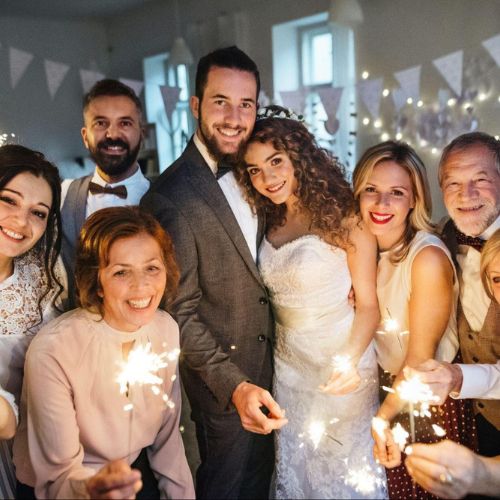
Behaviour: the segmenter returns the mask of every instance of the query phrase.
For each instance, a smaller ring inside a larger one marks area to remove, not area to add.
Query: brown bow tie
[[[465,245],[470,246],[481,252],[482,249],[486,241],[478,237],[469,236],[463,233],[456,229],[456,237],[458,245]]]
[[[89,190],[92,195],[99,194],[111,194],[117,196],[122,199],[127,199],[127,188],[123,185],[119,185],[115,187],[107,186],[102,186],[93,182],[89,182]]]

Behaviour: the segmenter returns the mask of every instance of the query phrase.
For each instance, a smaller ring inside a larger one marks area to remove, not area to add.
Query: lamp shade
[[[185,41],[183,37],[177,37],[174,41],[170,53],[169,64],[174,65],[178,65],[182,64],[187,65],[194,64],[193,56],[190,50]]]
[[[347,26],[352,28],[356,25],[362,23],[364,19],[362,10],[358,0],[331,0],[329,12],[329,21],[343,26]]]

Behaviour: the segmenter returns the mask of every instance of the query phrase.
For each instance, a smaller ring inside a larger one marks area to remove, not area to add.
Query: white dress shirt
[[[254,260],[255,262],[257,258],[257,239],[258,219],[245,199],[243,190],[236,180],[232,170],[217,180],[239,225]],[[210,155],[207,148],[195,133],[194,136],[194,143],[202,156],[214,174],[216,176],[217,168],[217,163]]]
[[[459,245],[457,256],[457,260],[460,271],[459,275],[460,279],[460,302],[465,316],[469,324],[473,331],[480,331],[482,327],[490,305],[490,300],[483,287],[480,275],[480,264],[481,254],[478,250],[466,245]],[[479,237],[486,240],[500,227],[500,215]]]
[[[457,398],[490,399],[500,399],[500,360],[495,364],[459,364],[463,374],[463,380],[461,390]]]
[[[90,181],[102,186],[115,187],[121,185],[127,187],[127,198],[124,199],[112,194],[103,193],[97,194],[88,193],[86,208],[86,218],[98,210],[104,208],[129,205],[138,205],[142,197],[149,188],[150,182],[143,174],[140,168],[131,176],[119,182],[111,184],[107,183],[99,174],[96,167],[93,177]],[[64,179],[61,185],[61,207],[63,206],[69,186],[74,179]]]

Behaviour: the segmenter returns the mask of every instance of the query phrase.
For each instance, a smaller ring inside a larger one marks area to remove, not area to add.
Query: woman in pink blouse
[[[177,286],[178,274],[170,238],[153,218],[135,207],[101,209],[87,220],[82,230],[76,264],[76,279],[81,307],[63,315],[43,328],[31,345],[27,355],[22,412],[26,414],[13,450],[17,476],[20,482],[35,487],[36,498],[134,498],[137,492],[139,498],[194,498],[194,489],[179,430],[180,396],[177,361],[179,350],[178,326],[169,314],[158,309],[160,303],[171,300]],[[121,380],[127,361],[141,354],[146,358],[137,365],[142,370],[150,370],[151,380],[139,385],[130,377]]]

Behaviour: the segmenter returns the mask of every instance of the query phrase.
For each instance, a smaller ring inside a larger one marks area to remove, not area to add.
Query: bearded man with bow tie
[[[62,256],[68,275],[70,298],[70,306],[76,306],[73,278],[76,245],[80,230],[86,218],[99,209],[116,206],[138,205],[141,198],[151,185],[141,171],[137,161],[143,137],[143,115],[141,102],[133,90],[118,80],[104,79],[96,83],[83,98],[83,111],[84,125],[81,131],[84,144],[96,166],[93,174],[69,181],[63,181],[61,210],[63,229],[63,241]]]

